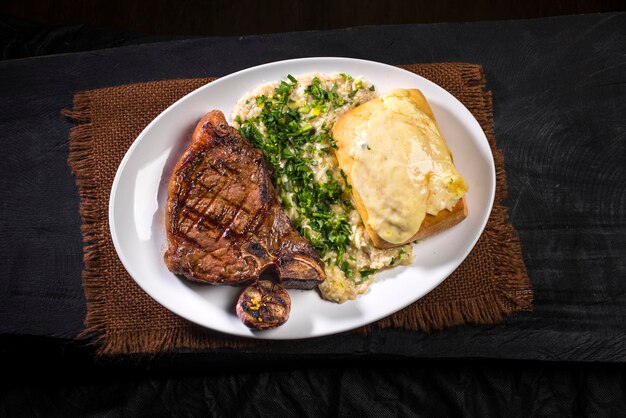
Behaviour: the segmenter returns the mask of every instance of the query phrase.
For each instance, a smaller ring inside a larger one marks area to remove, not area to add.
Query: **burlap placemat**
[[[109,193],[118,166],[129,146],[149,122],[180,97],[212,80],[205,78],[142,83],[75,93],[73,109],[62,112],[78,124],[71,129],[69,164],[75,175],[80,194],[80,212],[83,219],[82,230],[85,244],[83,282],[87,300],[87,315],[85,321],[85,334],[93,337],[100,354],[139,353],[154,353],[181,348],[250,348],[272,342],[233,337],[208,330],[186,321],[161,306],[139,288],[125,270],[117,256],[109,233],[108,216]],[[506,193],[503,159],[494,141],[491,94],[485,91],[485,82],[480,65],[457,63],[407,65],[402,67],[437,83],[458,98],[475,116],[487,135],[495,158],[497,178],[496,199],[487,227],[472,252],[456,271],[433,291],[412,305],[373,324],[361,328],[356,332],[368,332],[374,328],[398,327],[411,331],[429,331],[468,322],[482,324],[498,322],[504,315],[516,311],[531,310],[532,292],[523,262],[519,243],[502,201]]]

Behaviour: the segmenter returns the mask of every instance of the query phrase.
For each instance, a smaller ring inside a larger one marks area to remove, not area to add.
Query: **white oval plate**
[[[441,87],[417,75],[390,65],[348,58],[306,58],[271,63],[244,70],[219,79],[192,92],[175,103],[153,120],[136,139],[121,162],[112,186],[109,209],[110,230],[116,250],[124,266],[140,287],[160,304],[180,316],[203,326],[234,335],[265,339],[291,339],[321,336],[348,330],[370,323],[395,312],[424,296],[453,272],[466,257],[483,231],[492,207],[495,190],[495,173],[493,157],[485,135],[475,118],[459,101]],[[175,164],[189,143],[193,129],[201,117],[210,110],[221,109],[228,118],[239,97],[263,83],[286,78],[287,74],[298,75],[311,72],[344,73],[363,77],[373,83],[380,94],[394,88],[419,88],[428,100],[455,159],[456,165],[469,184],[469,191],[466,197],[469,215],[461,224],[414,245],[415,261],[411,266],[395,268],[380,274],[367,293],[354,301],[338,304],[323,300],[316,291],[289,290],[292,301],[291,316],[286,324],[274,330],[258,332],[252,331],[243,325],[235,314],[235,301],[242,289],[238,287],[199,285],[180,278],[168,271],[162,258],[167,246],[164,224],[164,213],[168,182]]]

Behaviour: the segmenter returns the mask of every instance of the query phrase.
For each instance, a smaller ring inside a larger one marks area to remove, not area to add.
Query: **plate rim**
[[[399,311],[423,298],[440,285],[456,270],[474,248],[484,231],[493,209],[497,180],[493,152],[486,134],[479,122],[464,104],[444,88],[429,79],[397,66],[375,61],[356,58],[344,57],[322,56],[324,57],[307,57],[274,61],[242,69],[218,78],[199,87],[188,93],[170,105],[155,117],[139,134],[127,150],[118,167],[109,194],[108,217],[110,234],[117,255],[129,275],[138,286],[149,296],[159,304],[178,316],[202,327],[226,334],[244,338],[270,340],[290,340],[314,338],[346,332],[377,321]],[[452,100],[457,102],[463,110],[479,128],[482,135],[480,139],[485,141],[487,147],[490,179],[492,179],[492,186],[489,191],[488,215],[484,218],[476,235],[466,248],[453,269],[418,297],[405,304],[394,305],[393,310],[344,329],[318,332],[313,335],[292,337],[288,335],[268,335],[267,332],[244,334],[212,327],[181,315],[176,310],[167,300],[161,300],[153,295],[131,273],[132,269],[120,247],[119,239],[115,227],[115,195],[122,177],[122,173],[142,139],[168,113],[182,102],[208,88],[215,82],[222,82],[252,72],[279,65],[303,63],[308,61],[315,62],[324,62],[341,61],[359,64],[380,66],[407,73],[445,92]]]

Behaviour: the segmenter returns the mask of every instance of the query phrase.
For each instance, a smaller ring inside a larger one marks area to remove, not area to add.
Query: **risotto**
[[[325,263],[326,281],[319,287],[323,298],[340,303],[354,299],[365,292],[374,280],[376,271],[402,264],[409,264],[413,258],[411,245],[388,249],[379,249],[374,246],[352,201],[349,184],[334,155],[335,144],[331,134],[334,123],[343,113],[377,96],[374,86],[366,80],[345,74],[326,74],[312,73],[265,84],[240,99],[231,116],[235,127],[263,152],[283,207],[299,232],[310,241]]]

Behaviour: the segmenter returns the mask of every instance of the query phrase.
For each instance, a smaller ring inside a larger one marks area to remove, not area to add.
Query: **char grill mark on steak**
[[[172,272],[183,275],[191,280],[214,284],[246,284],[257,280],[263,270],[273,265],[277,267],[279,279],[285,287],[311,289],[324,280],[323,264],[307,240],[298,234],[280,206],[261,153],[227,123],[222,112],[215,110],[204,116],[195,129],[191,143],[177,164],[169,183],[166,213],[166,228],[168,248],[164,256],[165,263]]]

